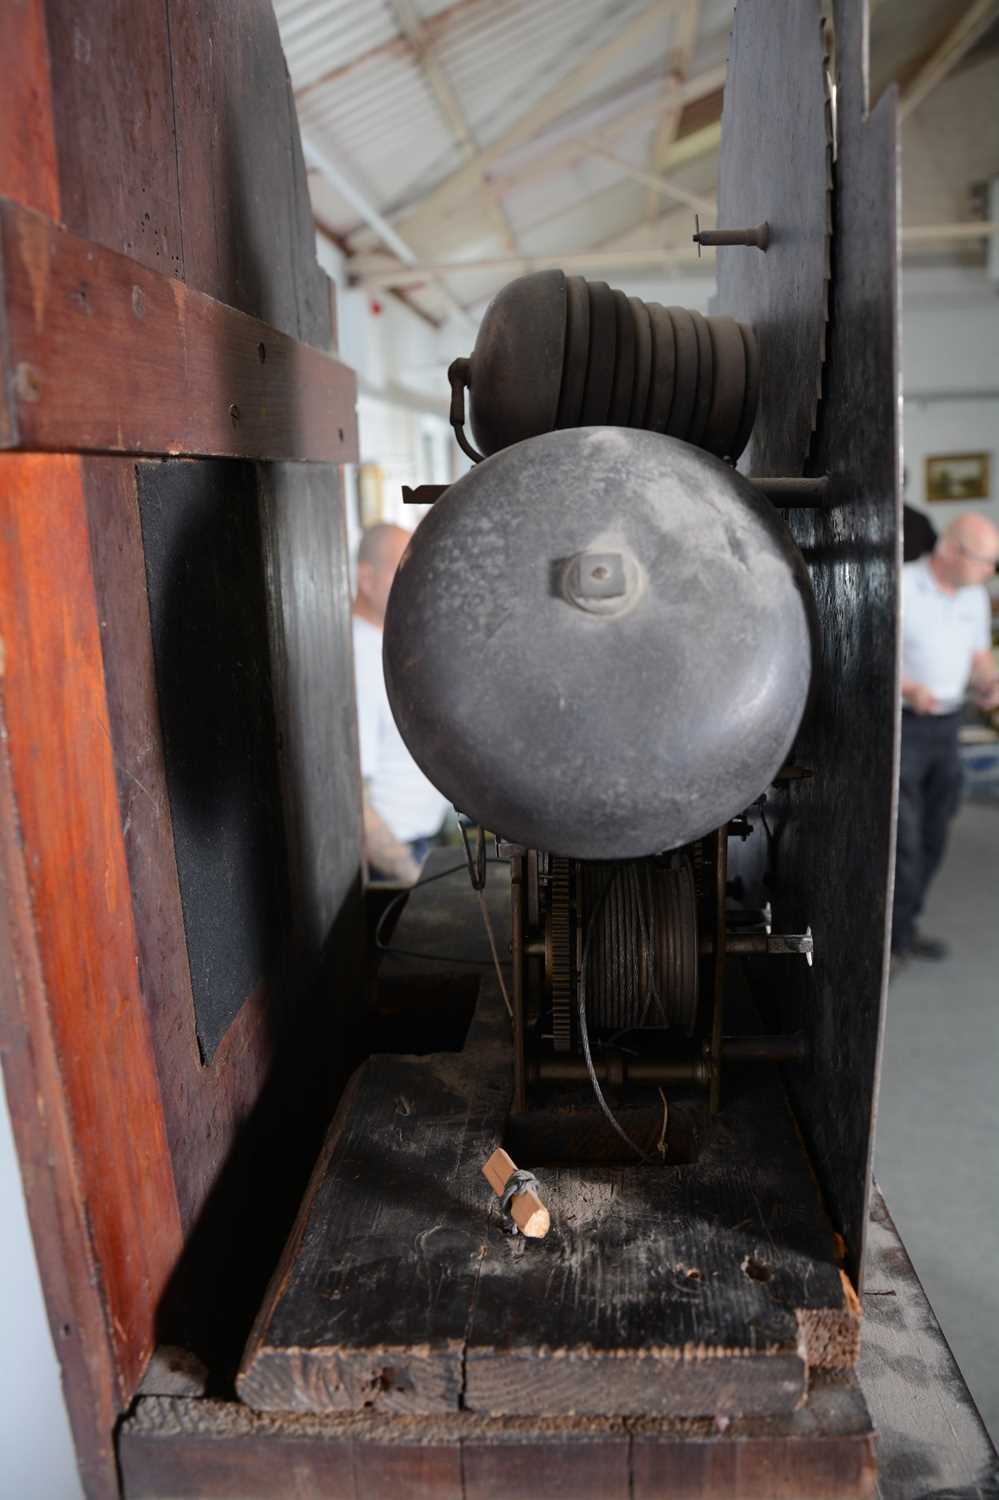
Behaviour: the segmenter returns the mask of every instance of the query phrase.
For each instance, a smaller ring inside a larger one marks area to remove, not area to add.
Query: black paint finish
[[[759,344],[760,396],[755,425],[739,468],[748,475],[789,476],[802,474],[814,424],[825,344],[829,241],[829,142],[823,44],[818,0],[739,0],[733,25],[724,100],[719,178],[718,228],[735,229],[769,223],[769,244],[765,253],[754,247],[730,247],[717,250],[718,309],[752,326]]]
[[[858,1283],[861,1274],[887,954],[894,844],[894,792],[897,750],[897,577],[899,564],[896,95],[890,90],[867,118],[864,7],[846,0],[835,8],[838,69],[838,139],[828,360],[809,472],[830,474],[832,506],[791,512],[788,523],[809,567],[820,620],[822,645],[813,681],[813,697],[791,756],[815,773],[773,793],[773,910],[775,930],[801,931],[810,923],[816,940],[814,969],[796,963],[767,968],[756,997],[777,1030],[809,1033],[813,1059],[787,1071],[791,1096],[834,1220],[848,1242],[847,1270]],[[725,309],[744,317],[741,305]]]
[[[277,769],[270,661],[260,535],[253,468],[243,464],[172,462],[138,467],[138,489],[165,760],[199,1042],[204,1060],[209,1061],[243,1002],[266,977],[278,945],[282,922],[281,881],[286,862]]]

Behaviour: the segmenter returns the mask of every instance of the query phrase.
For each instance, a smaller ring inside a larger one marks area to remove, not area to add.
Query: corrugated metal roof
[[[274,0],[304,135],[353,187],[349,201],[327,180],[310,176],[317,213],[361,253],[379,249],[379,236],[361,222],[357,194],[400,232],[417,255],[436,262],[518,254],[557,254],[604,244],[647,226],[659,237],[670,231],[675,205],[627,173],[621,162],[638,171],[655,170],[652,147],[684,17],[696,19],[696,42],[687,73],[717,90],[735,0]],[[873,30],[879,53],[871,62],[876,79],[908,65],[961,10],[967,0],[879,0]],[[411,211],[481,151],[498,150],[491,199],[472,183],[415,219]],[[670,166],[668,175],[704,198],[712,196],[717,157],[709,155]],[[447,279],[463,298],[504,278],[465,271]],[[607,161],[580,140],[564,143],[583,123],[619,161]],[[429,284],[417,294],[435,312],[448,306],[438,284]],[[945,155],[955,184],[968,178]],[[700,124],[718,119],[708,100]],[[573,74],[573,88],[559,88]],[[528,116],[532,128],[517,129]]]
[[[340,0],[275,0],[275,11],[293,85],[298,90],[400,36],[397,19],[388,0],[357,0],[353,3],[344,3]]]
[[[276,0],[275,6],[304,133],[348,170],[381,212],[399,210],[468,160],[471,148],[455,134],[418,51],[404,33],[393,0]],[[456,0],[413,0],[412,9],[424,22],[426,42],[478,148],[488,147],[500,138],[593,52],[618,35],[650,5],[650,0]],[[667,57],[676,0],[659,0],[657,25],[632,49],[625,49],[568,102],[576,107],[618,85],[657,56]],[[344,233],[356,226],[356,211],[334,198],[335,228]]]

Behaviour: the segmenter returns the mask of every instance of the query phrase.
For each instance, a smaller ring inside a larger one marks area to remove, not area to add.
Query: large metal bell
[[[384,664],[390,703],[403,737],[421,768],[461,811],[513,841],[582,859],[634,858],[688,843],[740,812],[768,786],[791,746],[807,699],[816,639],[814,604],[806,569],[774,507],[728,466],[687,443],[649,432],[603,427],[568,430],[531,438],[486,460],[449,488],[414,534],[392,588],[385,625]]]

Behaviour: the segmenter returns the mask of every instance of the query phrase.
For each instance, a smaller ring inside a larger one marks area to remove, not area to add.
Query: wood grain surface
[[[4,380],[9,406],[7,424],[16,446],[26,450],[81,451],[156,455],[221,456],[337,463],[357,459],[355,379],[348,367],[266,324],[124,256],[81,238],[8,200],[0,204],[6,342]]]
[[[722,1495],[754,1500],[869,1500],[874,1485],[873,1437],[862,1396],[851,1377],[816,1376],[807,1406],[784,1417],[739,1419],[728,1424],[611,1418],[487,1418],[464,1412],[434,1417],[384,1417],[370,1411],[348,1416],[260,1415],[236,1403],[176,1398],[142,1397],[124,1425],[121,1445],[125,1500],[214,1500],[267,1500],[287,1492],[291,1475],[303,1494],[321,1494],[325,1500],[365,1500],[395,1493],[424,1500],[668,1500],[718,1500]]]
[[[156,1301],[180,1253],[181,1233],[160,1094],[135,960],[135,934],[104,682],[101,633],[91,566],[89,536],[78,459],[0,459],[0,637],[4,642],[3,729],[11,753],[11,783],[18,821],[5,832],[19,841],[25,864],[38,954],[74,1140],[78,1191],[85,1210],[91,1252],[99,1266],[117,1375],[115,1396],[127,1400],[154,1346]]]
[[[50,1327],[63,1374],[63,1387],[82,1481],[89,1496],[102,1500],[119,1494],[112,1434],[118,1403],[119,1379],[95,1257],[96,1252],[78,1172],[74,1119],[62,1083],[62,1066],[38,943],[27,855],[19,831],[19,813],[11,777],[11,747],[5,737],[0,745],[0,1047],[7,1100]],[[17,59],[17,67],[8,67],[0,98],[0,192],[55,218],[61,209],[51,102],[50,58],[42,0],[0,7],[0,56]],[[4,456],[0,456],[0,484],[5,492],[31,496],[28,503],[37,505],[36,482],[42,492],[80,494],[81,481],[78,462]],[[6,445],[6,402],[0,399],[0,446]],[[3,340],[3,314],[0,308],[0,344]]]
[[[53,1342],[63,1371],[65,1397],[85,1493],[103,1500],[118,1495],[112,1433],[119,1403],[120,1380],[112,1346],[96,1258],[99,1248],[92,1235],[80,1179],[75,1116],[63,1087],[60,1049],[39,945],[30,872],[32,854],[18,834],[20,814],[12,783],[9,741],[0,732],[0,1056],[3,1062],[5,1090]],[[0,458],[0,488],[7,489],[29,467],[49,469],[48,480],[79,488],[79,477],[68,460]],[[6,726],[6,689],[0,678],[0,726]]]

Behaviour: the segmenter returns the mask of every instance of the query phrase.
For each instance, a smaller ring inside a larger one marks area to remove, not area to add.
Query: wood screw
[[[726,230],[700,231],[699,219],[695,219],[696,233],[692,238],[699,248],[703,246],[744,246],[755,247],[766,253],[769,243],[769,225],[766,221],[752,228]]]
[[[236,403],[232,403],[229,408],[229,414],[234,426],[239,424],[241,414],[239,406]]]

